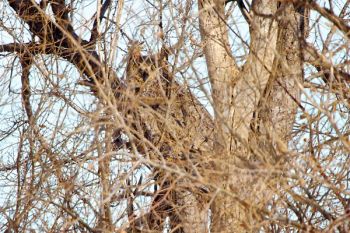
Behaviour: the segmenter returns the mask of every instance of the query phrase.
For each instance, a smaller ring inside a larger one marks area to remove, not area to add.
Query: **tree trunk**
[[[224,5],[222,1],[203,1],[199,1],[201,37],[204,43],[204,53],[206,58],[212,90],[215,109],[216,137],[215,146],[216,171],[221,171],[219,178],[213,181],[219,191],[213,202],[211,228],[211,232],[239,232],[254,231],[260,228],[269,199],[272,194],[271,190],[266,189],[269,181],[265,179],[259,179],[258,173],[253,173],[252,168],[274,160],[274,154],[266,153],[266,148],[260,148],[255,144],[257,135],[263,134],[255,129],[263,130],[268,124],[275,126],[270,131],[268,138],[265,133],[263,141],[274,148],[275,144],[270,135],[274,135],[279,144],[286,143],[293,123],[296,110],[298,106],[295,102],[300,96],[298,85],[301,77],[301,66],[299,52],[298,34],[299,26],[298,16],[292,4],[282,4],[277,12],[277,2],[268,0],[259,0],[253,1],[250,26],[251,39],[249,56],[240,73],[236,67],[229,48],[227,31],[225,23]],[[237,172],[238,167],[247,169],[246,175],[242,171]],[[258,117],[268,111],[264,118]],[[278,20],[275,18],[280,13]]]
[[[226,22],[226,18],[224,10],[225,2],[221,0],[199,0],[198,4],[199,8],[199,19],[201,36],[204,47],[204,52],[211,85],[215,119],[215,129],[214,152],[211,157],[215,161],[214,174],[210,174],[211,179],[211,183],[216,185],[214,188],[219,190],[219,195],[215,197],[212,207],[212,217],[211,221],[213,226],[210,232],[222,232],[226,230],[223,227],[224,223],[227,226],[233,224],[233,219],[231,215],[231,211],[226,211],[230,208],[235,208],[235,203],[227,199],[225,195],[220,192],[221,189],[227,189],[227,182],[229,178],[228,173],[232,164],[233,157],[231,155],[230,151],[232,140],[232,136],[230,132],[232,128],[233,118],[233,107],[232,103],[233,89],[234,84],[237,79],[239,72],[231,54],[228,36],[228,32]]]

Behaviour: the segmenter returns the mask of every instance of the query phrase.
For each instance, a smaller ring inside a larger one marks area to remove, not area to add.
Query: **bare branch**
[[[345,21],[345,20],[335,15],[331,10],[324,7],[319,6],[316,1],[305,1],[305,5],[315,10],[321,14],[322,16],[326,18],[330,21],[335,25],[336,25],[339,30],[343,32],[348,39],[350,39],[350,27]]]
[[[319,52],[317,50],[313,45],[309,43],[305,43],[304,58],[305,62],[307,62],[316,67],[319,71],[323,70],[326,76],[326,80],[330,80],[329,75],[332,69],[336,77],[339,81],[345,81],[350,83],[350,74],[338,69],[323,55]]]
[[[97,9],[101,12],[95,13],[94,18],[95,16],[95,18],[91,32],[90,38],[89,41],[91,43],[95,43],[97,38],[99,37],[98,30],[98,26],[101,22],[102,20],[105,16],[105,14],[111,3],[111,0],[105,0],[105,1],[100,9]],[[102,0],[101,0],[101,4],[102,2]]]

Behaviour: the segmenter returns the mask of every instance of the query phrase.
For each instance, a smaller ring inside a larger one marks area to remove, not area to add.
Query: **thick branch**
[[[88,84],[96,92],[98,84],[102,84],[104,81],[107,75],[111,76],[115,86],[119,86],[120,82],[116,75],[112,70],[104,71],[103,66],[100,61],[101,59],[95,51],[90,50],[90,46],[88,42],[79,38],[76,33],[72,31],[66,21],[63,26],[52,21],[38,6],[30,1],[18,0],[10,0],[9,3],[23,21],[27,23],[31,32],[40,38],[41,43],[38,49],[42,48],[47,53],[53,53],[66,59],[77,67],[87,78],[86,82],[83,84]],[[56,17],[61,17],[65,21],[65,13],[62,13],[56,8]],[[3,50],[10,50],[11,46],[3,47]],[[59,1],[53,4],[55,9],[55,4],[63,4]]]
[[[95,14],[95,18],[91,32],[91,35],[89,41],[91,43],[95,43],[97,38],[99,37],[98,28],[98,26],[101,22],[104,17],[105,14],[107,10],[111,3],[111,0],[105,0],[105,1],[102,6],[101,9],[97,9],[101,12],[99,12]]]
[[[315,10],[321,14],[322,16],[326,18],[334,24],[339,30],[343,32],[348,39],[350,39],[350,27],[344,20],[344,19],[337,17],[331,10],[324,7],[319,6],[316,2],[317,1],[304,1],[306,2],[306,6],[311,8]]]
[[[55,16],[56,21],[61,27],[65,29],[72,34],[74,34],[74,31],[70,21],[68,15],[71,9],[65,4],[65,0],[51,0],[51,7],[53,12]]]
[[[34,35],[38,36],[45,45],[53,43],[60,43],[61,46],[65,46],[67,43],[67,37],[64,35],[68,33],[65,27],[62,28],[58,27],[57,23],[52,21],[39,6],[32,1],[20,0],[9,0],[9,4],[18,15],[24,22],[28,24],[30,30]],[[79,38],[77,34],[70,30],[70,36],[75,39]]]
[[[29,43],[12,43],[0,45],[0,53],[16,53],[20,54],[29,53],[32,55],[43,54],[47,54],[51,53],[48,46],[45,48],[39,44],[38,44],[31,42]]]
[[[277,23],[273,17],[267,17],[261,15],[273,15],[277,9],[277,5],[275,2],[268,0],[260,0],[254,2],[253,9],[253,17],[250,30],[251,34],[250,53],[243,68],[242,75],[235,87],[234,103],[235,109],[233,131],[238,132],[242,136],[243,140],[247,140],[248,136],[249,126],[253,116],[253,114],[264,91],[271,74],[276,51],[277,29]]]
[[[20,58],[20,60],[22,68],[21,83],[22,81],[22,99],[23,103],[28,119],[29,123],[32,124],[34,123],[33,114],[30,102],[30,97],[31,95],[29,78],[30,70],[32,63],[32,59],[31,54],[25,53]]]
[[[212,95],[215,108],[215,119],[218,132],[216,137],[221,137],[217,139],[217,146],[224,148],[229,148],[229,142],[230,128],[232,120],[232,114],[233,110],[231,103],[234,82],[238,73],[238,69],[232,57],[228,37],[228,32],[224,10],[224,1],[216,0],[200,0],[198,3],[200,15],[199,14],[200,31],[204,47],[204,52],[208,69],[209,77],[212,88]]]

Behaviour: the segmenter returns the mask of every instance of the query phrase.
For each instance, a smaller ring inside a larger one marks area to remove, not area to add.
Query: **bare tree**
[[[349,128],[349,56],[350,10],[348,1],[257,0],[139,1],[8,0],[1,3],[0,38],[1,107],[0,148],[0,230],[6,232],[264,232],[349,232]]]

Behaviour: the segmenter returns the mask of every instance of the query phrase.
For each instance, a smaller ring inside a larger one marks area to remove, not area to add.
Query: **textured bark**
[[[216,130],[219,130],[216,134],[217,139],[216,141],[218,148],[224,151],[230,148],[228,144],[230,140],[227,138],[230,134],[230,122],[232,122],[233,110],[231,102],[232,101],[233,85],[238,73],[238,69],[232,57],[228,39],[228,30],[225,22],[226,18],[224,10],[224,1],[220,0],[201,0],[198,2],[199,10],[199,17],[200,29],[208,71],[212,89],[212,93],[215,115]]]
[[[238,176],[233,173],[236,162],[236,156],[242,156],[241,153],[246,155],[247,151],[242,150],[241,142],[247,142],[249,131],[249,125],[258,102],[270,76],[274,58],[277,34],[277,25],[271,16],[276,10],[276,3],[271,1],[255,1],[253,6],[254,12],[251,24],[251,33],[252,37],[250,47],[250,54],[244,67],[242,72],[239,72],[231,56],[229,46],[226,26],[224,22],[225,18],[222,2],[199,1],[200,11],[200,19],[201,35],[205,45],[204,49],[212,88],[213,98],[215,109],[215,120],[217,128],[216,145],[216,154],[214,155],[217,162],[216,169],[223,172],[219,180],[212,181],[228,193],[219,193],[214,202],[212,209],[213,214],[212,225],[212,232],[243,232],[242,223],[246,220],[242,210],[246,207],[241,205],[235,196],[240,188],[236,186],[242,182],[234,178]]]
[[[253,145],[251,156],[251,160],[257,161],[263,167],[272,167],[271,172],[265,174],[264,178],[258,177],[254,178],[255,187],[260,187],[261,191],[256,193],[256,196],[250,196],[249,201],[252,205],[262,209],[266,209],[270,200],[272,199],[273,191],[276,186],[281,180],[276,178],[272,171],[278,171],[283,172],[283,166],[288,157],[288,143],[291,138],[292,127],[294,123],[297,110],[300,105],[300,99],[302,80],[302,72],[301,45],[300,41],[302,34],[300,26],[302,20],[298,11],[299,9],[292,4],[287,3],[280,6],[280,14],[277,19],[278,23],[278,34],[276,52],[273,69],[263,94],[260,99],[250,126],[251,131],[249,135],[249,145]],[[256,228],[263,227],[263,222],[257,221]]]
[[[255,0],[252,6],[250,31],[251,35],[250,52],[245,64],[239,73],[230,55],[227,36],[226,27],[223,22],[225,19],[222,2],[199,1],[201,35],[205,45],[204,50],[212,86],[213,100],[215,108],[215,121],[217,129],[216,142],[216,169],[222,171],[220,179],[214,181],[217,187],[225,191],[218,194],[213,202],[212,213],[212,232],[249,232],[257,230],[261,227],[267,203],[273,192],[266,188],[270,181],[260,178],[252,172],[244,174],[235,172],[235,168],[247,165],[252,166],[276,162],[276,153],[270,153],[267,148],[274,150],[277,141],[277,146],[288,142],[296,111],[298,106],[297,102],[300,96],[299,85],[301,81],[301,68],[299,36],[300,26],[299,16],[291,3],[282,4],[277,10],[277,2],[268,0]]]
[[[291,138],[291,132],[297,110],[300,105],[300,99],[302,80],[302,67],[301,40],[304,34],[301,30],[302,22],[302,18],[298,12],[301,10],[291,4],[284,4],[280,6],[283,10],[278,18],[278,24],[279,28],[277,46],[277,55],[275,59],[275,67],[264,93],[254,114],[254,118],[251,124],[252,132],[249,139],[251,143],[255,143],[259,146],[262,156],[255,158],[265,163],[276,164],[287,151],[278,151],[283,147],[287,147],[288,142]]]
[[[212,94],[215,117],[215,137],[213,159],[215,162],[215,170],[217,173],[212,175],[211,182],[216,185],[215,189],[226,189],[227,181],[229,177],[228,173],[232,164],[232,157],[230,152],[232,140],[231,130],[233,119],[233,107],[232,103],[233,87],[239,72],[231,53],[228,38],[228,34],[224,9],[225,2],[220,0],[199,0],[198,4],[199,8],[199,19],[201,36],[204,46],[204,52],[212,90]],[[212,223],[211,232],[225,232],[224,224],[228,226],[233,224],[233,217],[230,210],[235,211],[236,205],[220,192],[213,201],[212,209]]]
[[[273,139],[277,138],[287,144],[290,139],[291,132],[294,122],[297,109],[300,105],[300,96],[301,92],[300,87],[302,84],[302,67],[301,44],[300,40],[302,35],[300,30],[301,18],[296,7],[291,4],[287,4],[280,6],[284,9],[278,19],[279,30],[278,34],[277,51],[278,55],[275,60],[276,65],[276,69],[267,86],[263,97],[260,102],[262,106],[263,115],[261,119],[264,123],[261,129]],[[259,114],[256,115],[259,119]]]
[[[273,70],[273,64],[276,52],[277,28],[277,23],[274,16],[277,9],[277,5],[276,1],[264,0],[258,0],[253,2],[252,10],[253,10],[252,20],[250,28],[251,41],[249,46],[250,52],[239,79],[235,87],[234,98],[234,120],[233,131],[237,133],[241,138],[242,140],[247,141],[250,128],[249,126],[258,103],[263,93]]]

